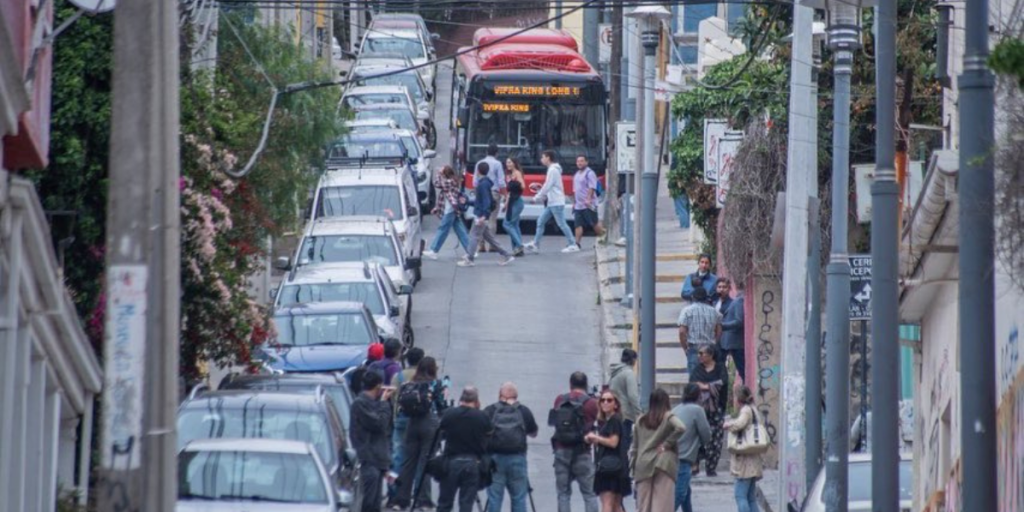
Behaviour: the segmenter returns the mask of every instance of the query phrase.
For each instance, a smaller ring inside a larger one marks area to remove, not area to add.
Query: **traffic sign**
[[[872,259],[870,255],[849,255],[850,275],[850,303],[849,308],[850,320],[871,320],[871,293]]]
[[[616,139],[617,171],[620,173],[631,173],[637,171],[636,158],[636,126],[634,122],[623,122],[621,121],[616,123]]]
[[[609,64],[611,60],[612,43],[613,33],[611,24],[599,24],[599,64]]]

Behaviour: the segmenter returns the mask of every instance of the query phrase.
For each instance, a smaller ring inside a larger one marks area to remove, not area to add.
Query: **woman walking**
[[[695,382],[700,389],[700,397],[699,402],[704,409],[711,428],[711,439],[709,443],[703,444],[699,452],[697,465],[692,473],[698,474],[701,460],[706,461],[706,466],[707,475],[712,477],[717,476],[717,468],[722,450],[724,433],[723,426],[723,420],[728,402],[728,375],[725,365],[716,361],[715,348],[711,345],[705,345],[698,349],[698,363],[691,377],[691,382]]]
[[[760,512],[756,499],[756,482],[762,477],[763,467],[763,462],[761,454],[742,454],[732,453],[730,461],[730,472],[736,477],[735,488],[735,497],[739,512]],[[738,412],[736,417],[726,422],[725,427],[732,433],[739,433],[756,422],[761,423],[760,414],[753,405],[754,396],[749,387],[743,386],[738,390],[735,401]]]
[[[513,255],[518,257],[524,255],[524,251],[520,226],[520,217],[525,206],[522,196],[525,186],[525,179],[518,160],[510,157],[506,160],[505,167],[508,195],[505,216],[502,225],[509,237],[511,242]]]
[[[451,166],[445,165],[436,176],[434,185],[438,195],[438,203],[433,212],[441,216],[441,221],[430,247],[421,254],[425,257],[436,260],[438,253],[442,248],[450,231],[454,229],[462,248],[468,252],[469,239],[462,213],[463,198],[460,192],[460,183],[457,175]]]
[[[424,470],[434,444],[439,424],[439,414],[444,408],[444,396],[443,385],[437,378],[438,369],[436,361],[433,357],[424,357],[419,363],[411,381],[404,383],[398,393],[399,406],[409,418],[403,449],[404,458],[397,484],[398,489],[393,500],[388,506],[393,510],[404,510],[409,508],[413,490],[417,486],[420,492],[417,504],[421,507],[433,507],[430,496],[430,484],[422,485],[418,482],[424,477]],[[418,397],[419,405],[413,410],[406,410],[406,395]]]
[[[677,417],[671,413],[669,395],[660,388],[654,390],[650,395],[648,412],[639,419],[635,427],[632,449],[634,455],[632,463],[633,473],[637,488],[638,512],[660,512],[672,510],[674,505],[674,493],[678,467],[677,442],[685,431],[685,427]]]
[[[631,494],[632,487],[628,472],[628,457],[624,440],[626,436],[620,403],[615,393],[607,389],[600,394],[597,421],[597,432],[588,433],[584,440],[595,447],[594,457],[596,469],[594,484],[594,492],[600,496],[602,512],[625,512],[622,506],[622,498]]]

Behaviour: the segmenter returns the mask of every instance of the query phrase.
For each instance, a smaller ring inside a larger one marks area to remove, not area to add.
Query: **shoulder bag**
[[[616,476],[626,472],[626,461],[622,449],[624,437],[620,426],[619,439],[619,445],[614,449],[610,449],[600,444],[597,448],[596,473],[600,475],[609,476]]]
[[[766,428],[758,419],[758,412],[752,408],[754,407],[747,405],[751,408],[752,420],[751,424],[739,431],[729,433],[728,442],[728,449],[730,453],[740,455],[759,455],[765,453],[768,449],[771,442]]]

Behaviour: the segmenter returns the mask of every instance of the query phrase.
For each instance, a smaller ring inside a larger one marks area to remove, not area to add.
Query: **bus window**
[[[526,168],[541,172],[540,155],[544,150],[553,149],[562,163],[574,161],[576,156],[584,154],[593,165],[603,167],[605,156],[605,134],[602,128],[605,124],[603,106],[542,103],[494,104],[474,105],[469,128],[469,161],[482,159],[488,145],[492,143],[499,145],[502,154],[517,157]]]

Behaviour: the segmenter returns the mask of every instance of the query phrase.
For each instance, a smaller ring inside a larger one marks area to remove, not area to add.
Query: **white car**
[[[400,129],[409,130],[417,133],[421,145],[433,149],[436,145],[436,131],[428,113],[422,110],[416,111],[404,105],[396,104],[376,104],[359,107],[354,111],[354,120],[359,121],[374,119],[390,119],[396,122]]]
[[[369,118],[369,119],[345,121],[344,126],[348,131],[349,134],[358,134],[362,133],[384,131],[388,132],[400,129],[397,123],[393,119],[379,118]]]
[[[411,322],[411,299],[412,287],[407,284],[398,289],[381,265],[365,263],[326,263],[305,266],[294,272],[278,290],[273,309],[300,304],[323,302],[358,302],[364,304],[372,315],[384,338],[400,338],[407,349],[414,345],[414,334]]]
[[[328,171],[340,169],[359,169],[374,168],[379,169],[389,167],[406,168],[412,172],[412,153],[415,149],[407,147],[404,139],[393,132],[378,130],[347,134],[333,141],[328,148],[325,166]]]
[[[387,218],[393,223],[402,246],[404,255],[408,258],[419,258],[423,249],[422,222],[417,189],[412,174],[405,169],[365,169],[358,171],[327,171],[321,178],[315,191],[310,218],[314,221],[323,218],[343,218],[357,216],[375,216]]]
[[[411,13],[399,13],[390,12],[386,13],[379,13],[374,15],[370,25],[370,29],[385,29],[418,30],[427,42],[428,46],[428,50],[432,55],[436,53],[434,47],[434,41],[441,38],[438,34],[430,32],[424,19],[419,14]]]
[[[400,104],[409,106],[412,110],[427,110],[429,105],[425,102],[417,104],[413,99],[406,87],[397,85],[384,85],[380,86],[358,86],[345,90],[340,102],[341,107],[352,110],[368,105],[383,104]]]
[[[408,130],[396,130],[392,132],[402,140],[408,153],[410,163],[413,169],[416,185],[421,203],[429,208],[433,207],[436,195],[433,184],[433,161],[437,154],[435,150],[423,148],[416,133]]]
[[[429,62],[431,53],[428,44],[420,31],[416,30],[377,28],[366,32],[360,47],[359,58],[372,58],[378,56],[400,56],[408,59],[415,65],[422,65]],[[433,85],[436,70],[434,66],[424,66],[417,69],[425,84]]]
[[[875,510],[872,506],[872,458],[870,453],[850,453],[848,468],[848,511],[853,512],[868,512]],[[911,454],[904,454],[900,456],[899,475],[899,512],[910,512],[912,508],[912,479],[913,463]],[[802,507],[801,512],[825,512],[826,508],[824,500],[825,472],[824,467],[819,473]]]
[[[315,449],[309,443],[289,440],[265,439],[212,439],[190,441],[178,453],[178,500],[175,508],[176,512],[206,512],[213,511],[236,512],[335,512],[351,503],[341,503],[341,498],[332,486],[325,467]]]
[[[350,79],[358,86],[368,86],[397,85],[406,87],[417,105],[425,101],[429,106],[429,110],[433,112],[434,102],[433,90],[418,72],[406,69],[411,65],[410,59],[398,58],[365,58],[361,57],[354,64],[349,74]]]

